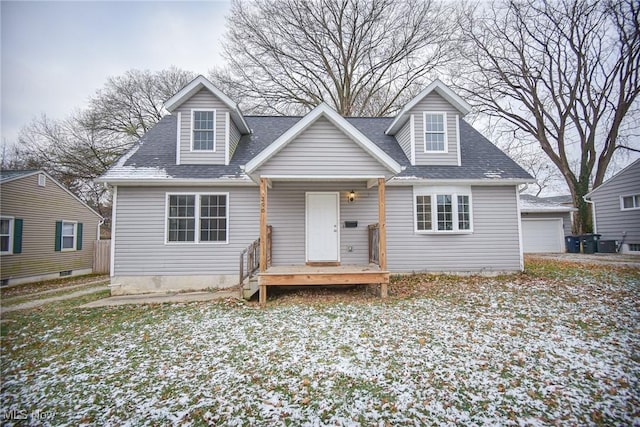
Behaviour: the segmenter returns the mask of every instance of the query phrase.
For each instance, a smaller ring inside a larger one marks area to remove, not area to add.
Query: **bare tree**
[[[480,111],[504,119],[512,128],[516,138],[533,137],[561,173],[568,186],[578,212],[575,231],[583,232],[591,230],[590,217],[584,197],[591,183],[596,187],[601,184],[614,154],[619,149],[639,149],[621,143],[620,137],[637,126],[640,62],[640,46],[639,3],[634,0],[607,1],[589,0],[560,0],[549,2],[542,0],[508,1],[492,4],[460,17],[460,28],[467,43],[459,51],[463,62],[456,79],[457,86]]]
[[[185,71],[174,67],[164,70],[153,72],[146,70],[130,70],[119,76],[109,78],[102,89],[98,90],[94,96],[90,99],[87,113],[84,117],[89,121],[87,128],[98,128],[119,135],[125,135],[137,139],[145,133],[164,116],[163,103],[192,80],[196,76],[191,72]]]
[[[192,73],[172,68],[157,72],[130,70],[122,76],[110,78],[102,89],[91,98],[88,108],[80,111],[63,120],[51,120],[45,115],[35,118],[21,130],[17,147],[18,157],[22,163],[45,170],[82,199],[95,208],[104,216],[109,216],[109,211],[103,207],[109,203],[109,192],[101,185],[97,185],[92,181],[102,174],[122,155],[133,146],[136,140],[162,118],[165,113],[162,107],[163,102],[174,94],[192,79]]]
[[[450,54],[450,42],[454,29],[452,23],[453,9],[433,0],[257,0],[249,1],[237,0],[232,3],[224,49],[228,67],[212,72],[211,78],[228,93],[241,101],[245,110],[264,113],[299,113],[307,111],[323,101],[328,103],[343,115],[362,115],[381,116],[391,114],[420,89],[426,77],[448,61]]]

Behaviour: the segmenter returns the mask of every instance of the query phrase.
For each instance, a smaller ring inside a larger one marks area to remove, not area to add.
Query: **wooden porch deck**
[[[345,285],[368,284],[380,284],[381,298],[386,298],[390,273],[374,264],[366,265],[315,266],[304,265],[298,266],[273,266],[258,274],[259,300],[261,304],[266,303],[268,286],[295,286],[318,285]]]

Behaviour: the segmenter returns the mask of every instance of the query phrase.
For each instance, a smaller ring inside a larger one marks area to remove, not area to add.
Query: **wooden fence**
[[[111,244],[111,240],[98,240],[93,242],[93,273],[108,274],[110,273],[110,262]]]

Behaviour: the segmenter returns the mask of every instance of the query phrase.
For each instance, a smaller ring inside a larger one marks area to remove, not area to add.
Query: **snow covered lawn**
[[[640,272],[541,262],[531,266],[529,274],[496,278],[411,277],[395,280],[388,303],[362,296],[304,304],[301,297],[272,301],[265,310],[251,304],[232,302],[80,310],[65,306],[15,314],[2,324],[1,387],[0,416],[26,415],[33,424],[157,425],[161,424],[290,425],[505,424],[583,424],[628,425],[640,423]]]

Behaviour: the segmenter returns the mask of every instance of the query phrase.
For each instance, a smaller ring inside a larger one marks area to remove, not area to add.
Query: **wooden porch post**
[[[260,178],[260,255],[259,266],[260,272],[265,272],[267,268],[267,178]],[[259,304],[266,304],[267,294],[266,285],[262,284],[259,277]]]
[[[387,269],[386,248],[386,213],[385,208],[386,204],[385,195],[385,178],[378,178],[378,199],[379,221],[379,265],[380,269],[384,271]],[[381,298],[387,298],[387,283],[381,283]]]

